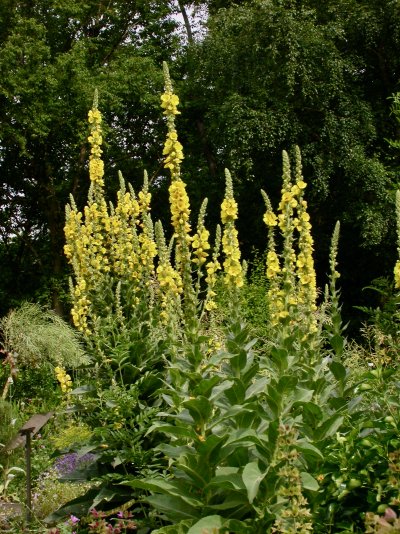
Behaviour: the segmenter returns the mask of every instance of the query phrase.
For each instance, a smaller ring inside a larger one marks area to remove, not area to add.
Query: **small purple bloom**
[[[124,517],[124,515],[123,511],[119,511],[117,514],[117,517],[122,518]]]
[[[88,453],[79,458],[77,453],[68,453],[63,455],[56,459],[54,466],[60,476],[64,476],[68,475],[77,469],[83,468],[89,464],[95,459],[95,455]]]
[[[70,521],[73,525],[77,524],[80,520],[76,516],[72,515],[70,517]]]

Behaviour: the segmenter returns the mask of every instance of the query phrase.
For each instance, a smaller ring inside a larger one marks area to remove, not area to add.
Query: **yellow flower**
[[[395,265],[394,272],[394,276],[396,290],[400,288],[400,260],[398,260]]]
[[[186,184],[180,179],[179,179],[172,182],[169,188],[170,201],[171,219],[172,224],[177,235],[181,234],[183,232],[188,235],[190,231],[189,217],[190,213],[189,204],[189,198],[186,191]]]
[[[272,227],[277,225],[277,216],[271,211],[267,211],[264,215],[263,220],[266,225]]]
[[[209,237],[209,231],[203,227],[193,236],[192,245],[193,250],[194,248],[194,255],[197,257],[193,259],[193,263],[195,263],[200,266],[204,264],[208,256],[207,250],[211,249],[208,241]]]
[[[222,203],[221,206],[221,219],[223,224],[225,224],[229,221],[233,221],[237,219],[238,213],[238,209],[236,201],[232,198],[225,198]]]
[[[70,391],[72,387],[72,380],[70,375],[66,373],[66,371],[61,367],[57,366],[54,370],[56,374],[57,380],[59,381],[62,392],[66,393]]]
[[[279,273],[281,269],[280,268],[279,259],[275,251],[268,251],[267,256],[267,273],[266,271],[267,278],[271,279],[271,278],[275,277],[277,273]]]
[[[179,100],[178,96],[169,91],[168,91],[161,95],[161,106],[165,111],[164,110],[164,115],[176,115],[181,113],[177,110],[177,106],[179,105]]]
[[[164,167],[170,169],[172,176],[178,176],[179,172],[180,164],[184,158],[183,153],[183,147],[177,139],[177,133],[174,131],[169,131],[167,137],[163,151],[163,155],[166,156],[164,160]]]

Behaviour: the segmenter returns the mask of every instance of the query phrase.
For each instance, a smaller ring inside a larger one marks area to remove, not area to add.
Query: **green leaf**
[[[210,396],[210,400],[215,400],[219,398],[225,390],[229,389],[233,384],[233,380],[225,380],[213,388]]]
[[[318,441],[334,435],[338,430],[343,423],[344,417],[338,414],[334,414],[321,425],[316,429],[316,434]]]
[[[98,448],[98,444],[94,444],[92,445],[87,445],[81,448],[77,453],[78,458],[79,458],[94,450]]]
[[[192,525],[193,521],[194,520],[187,520],[183,521],[180,521],[178,524],[174,525],[168,525],[158,529],[152,531],[152,534],[187,534],[187,532],[188,528]]]
[[[243,481],[246,487],[249,501],[251,503],[253,502],[256,496],[261,482],[267,473],[261,473],[257,462],[251,462],[244,467],[242,475]]]
[[[215,387],[220,381],[221,380],[219,376],[216,375],[208,379],[203,379],[196,387],[193,392],[196,396],[200,395],[204,396],[208,396],[211,390],[215,391],[214,390]]]
[[[307,490],[314,491],[318,491],[319,487],[317,480],[312,477],[309,473],[305,472],[301,472],[302,487]]]
[[[176,497],[180,499],[190,506],[194,507],[201,506],[201,502],[200,501],[189,496],[185,487],[181,486],[178,481],[173,483],[163,479],[151,478],[147,479],[129,479],[120,483],[133,488],[142,489],[157,493],[162,493],[167,495]]]
[[[70,394],[75,395],[79,395],[89,393],[95,391],[96,389],[94,386],[90,385],[83,385],[70,391]]]
[[[202,506],[201,502],[198,507],[191,506],[180,497],[169,495],[152,495],[144,499],[148,502],[160,512],[164,513],[168,519],[174,522],[186,519],[197,519]]]
[[[284,393],[286,391],[294,389],[298,381],[297,377],[289,375],[284,375],[280,377],[280,378],[277,385],[277,388],[280,393]]]
[[[197,398],[186,401],[182,403],[184,407],[186,407],[194,421],[196,426],[201,426],[207,421],[210,416],[212,412],[212,404],[207,398],[202,396],[198,396]]]
[[[306,459],[309,457],[313,459],[324,460],[324,456],[320,450],[312,444],[306,441],[300,440],[298,440],[296,444],[296,449],[303,454]]]
[[[258,379],[257,379],[252,385],[247,389],[245,397],[246,400],[261,393],[266,391],[267,386],[270,379],[267,377],[263,377]]]
[[[339,381],[343,381],[346,377],[346,369],[341,363],[334,361],[329,365],[330,372],[331,371],[335,378]]]
[[[255,430],[251,429],[238,429],[238,430],[231,432],[230,436],[226,442],[225,446],[231,446],[232,444],[239,445],[244,445],[261,444],[259,435]]]
[[[196,523],[188,530],[187,534],[203,534],[208,531],[214,529],[218,529],[218,530],[222,527],[223,523],[223,517],[216,515],[211,515],[201,519]]]
[[[185,437],[191,439],[196,439],[197,435],[192,427],[188,426],[183,427],[171,425],[161,422],[157,422],[152,425],[147,432],[146,435],[156,430],[175,437]]]
[[[338,356],[342,355],[344,347],[344,342],[345,342],[343,337],[337,334],[335,334],[329,341],[333,349]]]
[[[231,489],[237,491],[241,491],[246,489],[243,483],[242,476],[238,473],[233,473],[229,474],[218,474],[212,478],[210,482],[207,486],[207,488],[211,487],[215,487],[227,489]]]
[[[293,402],[307,402],[311,401],[314,393],[315,392],[311,389],[307,389],[299,387],[297,387],[294,392],[293,398]]]

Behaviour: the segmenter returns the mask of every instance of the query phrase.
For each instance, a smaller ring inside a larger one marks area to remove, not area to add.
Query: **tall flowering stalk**
[[[269,282],[268,297],[269,295],[269,308],[271,321],[273,325],[277,325],[282,317],[281,314],[283,311],[283,317],[286,317],[286,313],[283,309],[283,304],[280,283],[281,278],[280,275],[281,271],[280,260],[276,250],[276,245],[274,235],[274,231],[278,223],[277,217],[273,211],[271,203],[269,198],[265,191],[261,190],[266,209],[263,219],[268,228],[268,239],[266,263],[267,265],[266,272],[266,276]]]
[[[316,275],[314,265],[313,253],[314,249],[314,244],[311,232],[312,227],[310,221],[310,217],[307,211],[307,203],[303,196],[303,192],[307,185],[303,180],[300,150],[296,146],[296,182],[292,189],[293,193],[297,196],[297,207],[296,228],[299,234],[298,241],[298,253],[296,261],[298,284],[298,302],[302,311],[305,330],[310,336],[317,331],[317,322],[315,313],[317,309],[316,301],[317,297]]]
[[[224,257],[223,265],[224,281],[225,286],[234,293],[243,286],[244,280],[244,276],[242,266],[240,260],[241,256],[238,238],[238,233],[235,227],[235,221],[238,217],[238,207],[233,195],[232,177],[227,169],[225,170],[226,188],[225,196],[221,206],[221,220],[223,225],[222,242],[222,250]]]
[[[123,317],[121,299],[116,299],[115,288],[119,288],[119,295],[121,295],[121,283],[128,284],[132,304],[140,300],[136,294],[147,292],[147,297],[143,294],[141,298],[149,298],[151,282],[155,273],[154,262],[157,252],[150,212],[151,195],[148,190],[148,182],[146,173],[143,187],[137,198],[132,188],[127,192],[121,173],[116,205],[108,208],[104,195],[104,165],[101,158],[102,132],[101,128],[102,116],[97,107],[97,92],[92,107],[88,115],[90,130],[88,141],[91,146],[89,165],[90,186],[87,205],[79,212],[73,199],[66,209],[65,234],[66,238],[65,253],[73,268],[75,281],[71,285],[71,292],[73,301],[72,316],[75,326],[87,336],[93,335],[94,327],[98,328],[100,317],[112,313],[113,308],[118,308],[118,316]],[[104,304],[104,295],[110,292],[115,296],[112,306]]]
[[[90,292],[99,282],[99,278],[110,271],[110,266],[108,250],[109,232],[111,228],[107,207],[103,194],[104,180],[104,166],[101,156],[102,134],[101,125],[102,119],[101,114],[97,107],[97,91],[94,98],[93,106],[88,115],[88,119],[91,131],[88,140],[91,146],[89,165],[90,186],[87,205],[84,209],[84,215],[78,211],[72,198],[70,205],[66,207],[66,220],[65,229],[66,243],[64,251],[74,270],[76,281],[71,290],[73,302],[72,315],[73,321],[77,329],[88,335],[92,332],[87,319],[92,314]]]
[[[279,464],[277,490],[278,500],[280,507],[272,529],[272,534],[305,534],[313,532],[311,511],[308,507],[307,499],[303,496],[301,476],[299,467],[301,467],[300,459],[300,455],[296,448],[298,432],[296,428],[281,424],[278,430],[278,436],[275,455],[273,463]]]
[[[169,188],[169,193],[171,216],[171,221],[174,231],[174,237],[176,241],[175,260],[176,267],[182,279],[183,285],[184,306],[187,316],[194,316],[196,312],[195,294],[192,282],[191,267],[192,260],[191,253],[191,245],[190,204],[186,189],[186,185],[181,178],[180,165],[183,159],[183,147],[179,141],[175,125],[175,117],[180,113],[177,108],[179,101],[178,96],[174,94],[167,64],[164,61],[163,66],[165,85],[165,91],[161,98],[161,105],[164,110],[168,131],[163,151],[164,159],[164,167],[170,170],[171,176],[171,184]]]
[[[161,300],[161,305],[162,309],[161,314],[162,321],[172,327],[180,320],[181,302],[181,295],[183,291],[183,285],[181,275],[171,264],[169,251],[165,241],[164,231],[160,222],[158,221],[155,226],[155,233],[157,242],[159,257],[159,261],[156,270],[157,278],[159,285]]]
[[[307,185],[302,176],[300,151],[296,146],[296,164],[294,181],[292,181],[289,158],[287,153],[283,151],[283,183],[281,200],[279,204],[279,216],[274,215],[271,204],[266,194],[262,192],[266,206],[264,221],[269,229],[269,236],[267,258],[267,269],[266,273],[270,283],[268,294],[270,310],[270,319],[273,326],[280,324],[301,326],[307,337],[315,333],[317,329],[317,324],[315,314],[317,308],[316,303],[317,292],[316,287],[316,277],[313,258],[313,239],[311,233],[310,217],[307,211],[307,203],[302,196]],[[283,248],[281,257],[277,254],[273,234],[273,230],[277,225],[280,229],[283,240]]]
[[[395,204],[396,208],[397,234],[397,250],[399,259],[397,261],[394,268],[394,274],[395,288],[400,290],[400,191],[397,189],[396,194]]]
[[[207,284],[207,291],[204,306],[206,310],[211,311],[216,309],[217,305],[215,301],[216,293],[215,288],[217,281],[218,277],[218,273],[221,269],[221,265],[219,261],[220,250],[221,246],[221,228],[218,224],[216,230],[216,235],[212,258],[206,265],[206,270],[207,274],[205,280]]]

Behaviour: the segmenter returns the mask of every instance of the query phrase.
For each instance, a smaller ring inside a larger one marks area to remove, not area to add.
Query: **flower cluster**
[[[193,237],[192,242],[192,247],[194,251],[194,256],[193,263],[195,263],[199,266],[203,265],[206,261],[208,256],[208,252],[206,252],[210,249],[209,238],[209,232],[206,228],[202,227],[198,231]]]
[[[102,143],[102,132],[101,127],[102,117],[100,112],[97,108],[97,102],[94,102],[93,107],[89,112],[88,116],[88,120],[91,127],[91,133],[88,138],[91,147],[89,163],[89,173],[91,182],[100,186],[104,185],[103,175],[104,177],[104,164],[101,158],[102,151],[101,147]],[[96,96],[94,100],[97,100]]]
[[[311,233],[310,217],[307,211],[307,203],[303,198],[303,193],[307,185],[302,178],[300,152],[296,149],[296,175],[295,184],[291,182],[290,166],[287,154],[283,154],[284,169],[282,193],[278,217],[273,213],[271,205],[266,193],[262,191],[267,208],[264,217],[264,222],[268,226],[269,238],[266,274],[271,283],[268,293],[269,297],[271,321],[274,326],[281,320],[286,320],[289,316],[294,317],[292,312],[295,308],[302,312],[302,320],[303,328],[310,334],[314,333],[317,327],[315,314],[317,293],[313,254],[313,239]],[[275,243],[273,235],[273,228],[278,225],[283,237],[282,262],[275,250]]]
[[[277,486],[278,500],[286,505],[277,514],[273,529],[274,534],[286,534],[290,532],[306,534],[313,531],[311,513],[306,499],[302,493],[302,484],[299,467],[300,465],[299,454],[296,448],[297,434],[296,430],[286,425],[280,425],[278,432],[278,437],[274,462],[282,464],[278,471],[279,482]]]
[[[230,222],[232,222],[237,219],[238,215],[238,209],[237,204],[234,198],[225,198],[224,199],[221,205],[221,220],[223,224]]]
[[[269,210],[264,214],[263,219],[264,222],[267,226],[272,227],[276,226],[278,222],[277,217],[274,213],[273,211]]]
[[[189,235],[191,228],[189,221],[190,209],[189,198],[186,191],[186,185],[180,178],[172,182],[169,188],[169,192],[171,216],[172,227],[174,228],[176,237],[181,236],[185,237],[186,241],[190,241],[190,237]]]
[[[54,463],[54,468],[57,472],[60,477],[68,475],[77,469],[81,469],[95,460],[96,458],[95,454],[88,453],[82,456],[80,456],[75,452],[71,453],[68,453],[58,457]]]
[[[172,177],[178,177],[180,172],[180,164],[184,158],[183,153],[183,148],[181,144],[178,140],[176,130],[168,132],[166,141],[164,146],[163,153],[165,157],[164,162],[164,167],[170,169]]]
[[[176,115],[180,114],[180,113],[177,108],[179,104],[179,97],[171,92],[167,90],[162,96],[161,94],[161,107],[165,110],[164,113],[166,115]]]
[[[182,293],[182,281],[180,276],[178,272],[168,263],[160,263],[157,267],[156,271],[157,273],[157,278],[161,288],[163,288],[164,292],[170,292],[177,296]]]
[[[62,392],[64,393],[68,393],[72,388],[72,384],[71,375],[67,374],[64,368],[57,366],[59,367],[55,367],[54,372],[55,370],[56,377],[60,384]]]
[[[273,250],[269,250],[267,253],[267,266],[266,275],[268,279],[271,279],[275,277],[281,270],[279,260],[277,253]]]
[[[226,184],[226,190],[224,199],[221,205],[221,219],[224,225],[222,240],[222,248],[225,258],[223,263],[224,273],[224,281],[227,287],[234,288],[241,288],[243,285],[243,272],[240,260],[241,255],[239,246],[238,233],[235,227],[234,222],[237,217],[238,210],[236,201],[233,197],[233,193],[232,180],[229,171],[225,170]]]

